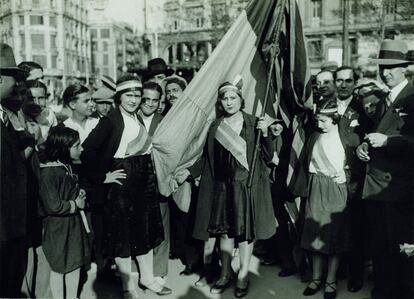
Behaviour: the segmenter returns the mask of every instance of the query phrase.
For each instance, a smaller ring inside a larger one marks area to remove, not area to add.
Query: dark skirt
[[[141,255],[146,253],[160,244],[164,238],[164,233],[160,209],[156,179],[152,161],[150,155],[144,155],[131,157],[124,159],[117,159],[114,163],[114,170],[123,168],[128,176],[123,182],[123,186],[114,183],[110,190],[104,213],[104,228],[105,234],[103,247],[104,255],[112,257],[125,257]]]
[[[337,184],[329,177],[319,174],[310,174],[309,191],[309,195],[306,203],[304,227],[301,242],[301,247],[308,250],[325,254],[337,254],[349,251],[351,247],[350,216],[347,206],[347,201],[348,195],[346,183],[342,184]]]

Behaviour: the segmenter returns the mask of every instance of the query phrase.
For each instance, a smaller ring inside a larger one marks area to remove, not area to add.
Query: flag
[[[245,101],[245,112],[259,116],[262,112],[268,78],[268,71],[271,63],[276,63],[269,59],[268,51],[275,28],[275,19],[281,9],[287,18],[284,24],[284,43],[281,43],[281,55],[285,55],[291,50],[283,47],[296,47],[304,51],[301,41],[295,40],[294,44],[291,39],[298,38],[296,31],[298,15],[295,1],[286,1],[286,6],[281,8],[279,1],[269,0],[252,0],[227,32],[208,59],[186,89],[181,97],[165,117],[156,130],[153,137],[153,157],[160,192],[167,197],[177,190],[174,175],[177,171],[187,168],[197,161],[201,156],[210,124],[214,121],[218,86],[225,81],[232,81],[237,75],[241,75],[243,82],[242,94]],[[306,52],[289,55],[277,61],[280,66],[279,70],[283,71],[280,87],[285,86],[290,90],[280,95],[281,100],[287,94],[293,97],[284,99],[285,113],[292,113],[298,107],[304,107],[304,91],[307,85],[303,83],[292,81],[306,78],[306,67],[307,63],[300,65],[306,58]],[[265,111],[269,119],[277,119],[279,102],[277,98],[281,88],[277,88],[276,77],[279,75],[276,70],[271,76],[272,83],[270,96]],[[188,202],[176,202],[184,210],[188,208]],[[291,12],[295,13],[293,26],[291,23]]]

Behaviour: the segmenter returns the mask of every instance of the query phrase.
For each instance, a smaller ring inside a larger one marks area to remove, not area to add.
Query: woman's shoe
[[[249,279],[247,275],[245,278],[239,280],[239,278],[236,283],[235,296],[237,298],[241,298],[247,295],[248,293],[249,283]]]
[[[312,296],[318,292],[320,290],[322,283],[321,279],[313,279],[308,285],[304,291],[303,294],[305,296]],[[314,287],[311,287],[312,286]]]
[[[210,291],[213,294],[220,294],[222,293],[228,288],[232,285],[234,279],[234,275],[231,274],[231,275],[219,278],[211,288]]]
[[[139,281],[138,284],[139,288],[140,288],[145,292],[147,289],[151,291],[160,296],[168,295],[172,293],[172,291],[170,288],[161,285],[155,280],[149,284],[144,284]]]
[[[325,285],[324,299],[335,299],[337,294],[337,282],[335,281],[331,282],[326,282]],[[331,290],[328,293],[327,289]]]
[[[138,299],[139,297],[137,292],[134,288],[134,290],[126,290],[122,292],[122,295],[124,299]]]

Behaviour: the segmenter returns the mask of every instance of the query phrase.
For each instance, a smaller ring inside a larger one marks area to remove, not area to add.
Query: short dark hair
[[[71,84],[73,85],[69,85],[65,90],[62,97],[65,105],[68,106],[70,102],[77,100],[77,96],[83,93],[85,93],[89,92],[89,89],[85,86],[78,84]]]
[[[174,83],[180,86],[180,88],[184,91],[187,86],[185,79],[183,77],[182,79],[176,76],[170,76],[172,77],[167,77],[165,80],[166,83],[165,86],[166,89],[168,85]]]
[[[34,70],[35,69],[40,69],[43,73],[43,67],[39,64],[33,61],[24,61],[20,63],[19,62],[18,67],[26,71],[25,79],[30,75],[30,71]]]
[[[38,80],[29,80],[25,82],[25,84],[29,91],[30,93],[30,88],[43,88],[45,90],[45,94],[47,93],[47,89],[46,85],[42,82]]]
[[[151,81],[145,81],[143,85],[143,92],[145,89],[154,90],[160,93],[160,99],[163,94],[163,91],[161,87],[158,83]]]
[[[45,143],[44,158],[46,162],[60,161],[65,164],[71,164],[72,162],[70,155],[70,149],[79,139],[79,133],[71,128],[66,127],[62,124],[51,128],[49,134]]]
[[[339,114],[337,110],[336,111],[336,112],[329,113],[323,112],[322,114],[321,110],[333,109],[338,108],[338,104],[337,104],[336,100],[328,99],[330,100],[323,100],[318,102],[316,107],[315,116],[319,114],[320,115],[324,115],[331,118],[333,122],[333,124],[338,124],[340,120],[341,116]]]
[[[340,67],[334,72],[333,73],[333,77],[335,81],[337,77],[337,73],[343,70],[351,70],[353,74],[353,79],[355,83],[359,78],[354,68],[353,68],[350,66],[344,65]]]
[[[128,75],[121,76],[116,82],[117,85],[124,82],[128,81],[137,80],[135,81],[140,81],[139,78],[133,75]],[[120,99],[122,94],[128,91],[129,90],[124,90],[126,91],[117,92],[115,93],[114,98],[114,102],[117,106],[118,105],[122,102],[121,101]],[[142,91],[141,89],[141,93],[142,95]]]

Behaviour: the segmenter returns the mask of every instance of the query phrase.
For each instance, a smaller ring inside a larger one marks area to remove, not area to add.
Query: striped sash
[[[241,137],[228,125],[223,121],[222,121],[216,131],[215,138],[225,149],[229,151],[240,164],[248,170],[249,170],[249,166],[247,160],[247,145],[245,140]]]
[[[148,134],[145,127],[144,126],[141,122],[138,122],[140,129],[137,137],[128,143],[126,152],[125,157],[135,156],[142,155],[148,152],[152,145],[152,138]]]

